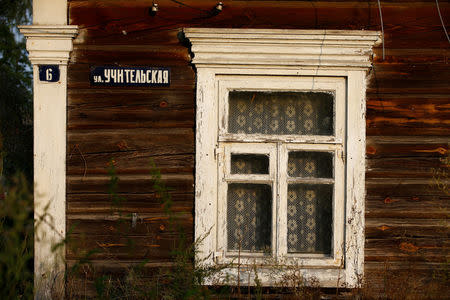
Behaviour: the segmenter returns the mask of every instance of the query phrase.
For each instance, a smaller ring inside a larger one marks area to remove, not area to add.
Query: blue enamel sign
[[[60,73],[59,66],[57,65],[39,65],[39,79],[40,81],[49,82],[55,82],[59,81],[60,77]]]
[[[90,77],[90,83],[94,86],[124,86],[147,87],[170,86],[170,69],[165,67],[128,67],[106,66],[96,66],[91,68]]]

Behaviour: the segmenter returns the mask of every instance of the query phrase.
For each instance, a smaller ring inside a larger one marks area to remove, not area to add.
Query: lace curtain
[[[333,94],[324,92],[262,92],[230,91],[228,129],[229,133],[293,135],[334,135],[334,113]],[[332,223],[333,184],[320,182],[320,179],[333,178],[333,154],[328,152],[292,151],[288,154],[287,176],[291,178],[309,178],[311,183],[288,183],[287,200],[287,241],[288,253],[314,253],[327,254],[331,253]],[[229,183],[227,201],[228,250],[241,251],[261,252],[270,250],[272,234],[272,190],[269,184]],[[269,174],[269,156],[260,154],[231,154],[231,174]]]
[[[334,130],[333,126],[334,106],[333,102],[334,94],[323,92],[263,92],[231,91],[229,97],[229,126],[228,131],[232,133],[292,135],[334,135]]]

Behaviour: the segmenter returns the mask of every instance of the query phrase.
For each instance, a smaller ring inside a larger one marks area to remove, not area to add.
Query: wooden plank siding
[[[195,120],[195,71],[190,62],[189,44],[181,37],[182,27],[207,27],[381,30],[377,1],[224,1],[224,11],[215,17],[207,13],[218,1],[200,0],[183,0],[184,6],[168,0],[157,1],[161,10],[153,17],[148,15],[149,1],[140,0],[134,1],[105,0],[101,1],[68,0],[70,24],[79,25],[80,33],[75,40],[68,71],[67,136],[67,225],[70,229],[71,241],[66,253],[68,265],[72,265],[90,249],[104,249],[90,256],[94,265],[112,272],[121,269],[110,261],[114,257],[124,266],[139,262],[146,257],[149,268],[170,265],[170,252],[180,234],[170,226],[154,188],[150,174],[150,159],[159,168],[173,198],[173,209],[189,240],[193,240]],[[450,132],[450,89],[449,46],[437,13],[435,1],[393,1],[381,1],[385,35],[385,57],[383,61],[381,46],[375,49],[374,66],[369,75],[367,94],[366,207],[366,279],[381,288],[386,282],[386,268],[412,270],[417,280],[428,280],[433,271],[449,261],[450,255],[448,220],[450,194],[432,184],[435,170],[450,170],[441,160],[449,154]],[[171,87],[142,88],[128,87],[91,87],[89,81],[89,70],[94,65],[147,66],[171,67]],[[118,215],[112,211],[108,191],[109,174],[106,169],[112,158],[120,179],[118,194],[127,200],[122,204],[123,222],[117,223]],[[442,15],[450,22],[450,3],[440,1]],[[138,213],[136,226],[132,227],[131,213]],[[129,239],[133,239],[133,251],[125,250]]]

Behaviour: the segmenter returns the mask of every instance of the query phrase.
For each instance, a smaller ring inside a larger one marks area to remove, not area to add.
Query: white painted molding
[[[371,66],[372,47],[381,41],[379,32],[368,31],[311,30],[233,29],[205,28],[189,28],[183,30],[192,45],[193,62],[197,68],[196,155],[195,210],[195,239],[202,239],[202,243],[198,246],[198,260],[206,264],[215,264],[223,259],[224,251],[219,250],[220,236],[227,232],[220,232],[219,208],[224,200],[219,191],[221,169],[224,163],[221,143],[251,141],[247,140],[225,139],[220,130],[224,121],[220,107],[221,91],[226,81],[241,82],[239,88],[255,90],[256,85],[264,85],[265,90],[275,89],[274,81],[282,81],[287,85],[301,78],[306,81],[311,80],[311,91],[318,88],[313,82],[338,77],[344,79],[345,94],[342,113],[339,117],[345,119],[345,141],[338,139],[328,141],[318,138],[309,142],[319,144],[334,144],[344,149],[342,159],[345,164],[345,188],[344,211],[338,211],[345,215],[344,223],[345,239],[342,249],[334,250],[343,252],[344,263],[336,268],[320,268],[303,265],[299,270],[304,277],[314,277],[319,280],[320,285],[326,287],[356,287],[361,285],[364,268],[364,263],[365,137],[365,118],[366,72]],[[223,280],[229,276],[241,279],[241,284],[254,285],[255,271],[252,267],[229,267],[207,280],[208,284],[232,284],[237,282]],[[262,266],[258,271],[258,277],[262,285],[273,285],[282,280],[281,273],[276,274],[269,268]],[[264,142],[263,136],[250,142]],[[255,83],[258,78],[266,78]],[[302,143],[309,141],[296,141]],[[272,81],[269,76],[274,76]]]
[[[234,29],[212,28],[188,28],[183,31],[192,44],[192,51],[195,55],[192,61],[196,66],[204,65],[227,66],[231,65],[252,66],[258,65],[271,66],[319,67],[352,68],[367,68],[371,67],[370,59],[373,46],[381,41],[379,32],[373,31],[327,30],[295,30],[273,29]]]
[[[66,238],[66,145],[67,65],[72,47],[72,39],[77,35],[77,26],[51,25],[20,26],[20,31],[27,39],[27,49],[29,53],[29,58],[33,65],[34,142],[34,214],[37,227],[35,231],[34,257],[35,275],[35,299],[50,299],[54,294],[64,297],[65,249],[64,244],[55,251],[54,247]],[[40,82],[39,77],[39,65],[58,65],[60,70],[60,79],[56,82]]]
[[[24,26],[20,26],[20,31],[27,39],[27,49],[29,53],[29,58],[32,64],[52,64],[67,65],[69,57],[70,51],[72,51],[72,40],[77,34],[79,28],[75,25],[58,25],[54,26],[48,25],[28,25]]]

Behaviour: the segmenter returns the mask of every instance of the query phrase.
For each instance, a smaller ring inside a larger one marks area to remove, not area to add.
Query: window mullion
[[[276,220],[274,223],[275,226],[273,227],[275,232],[275,237],[274,258],[278,261],[280,254],[280,244],[279,246],[281,236],[280,232],[280,228],[282,220],[281,221],[280,214],[280,204],[281,200],[280,193],[281,189],[280,188],[280,182],[279,178],[280,170],[280,162],[279,143],[277,143],[276,146],[276,164],[275,162],[276,168],[275,179],[274,185],[276,185],[276,200],[275,202],[276,204],[274,208],[275,212]]]
[[[287,148],[283,143],[278,143],[277,146],[277,189],[277,243],[277,259],[280,263],[281,258],[286,256],[287,252],[287,187]]]

